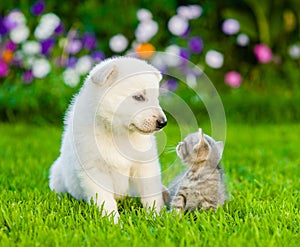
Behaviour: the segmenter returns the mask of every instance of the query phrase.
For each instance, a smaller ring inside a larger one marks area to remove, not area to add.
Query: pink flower
[[[262,63],[267,63],[271,61],[273,57],[272,51],[267,45],[261,44],[256,44],[254,48],[254,54],[259,62]]]
[[[5,77],[8,73],[9,69],[7,65],[4,61],[0,60],[0,77]]]
[[[226,74],[224,78],[225,83],[230,86],[234,88],[238,88],[241,85],[242,79],[241,75],[238,72],[234,71],[230,71],[227,73]]]

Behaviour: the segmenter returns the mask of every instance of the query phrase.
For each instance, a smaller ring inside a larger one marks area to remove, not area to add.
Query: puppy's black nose
[[[160,129],[167,125],[167,120],[164,118],[159,118],[156,122],[156,128]]]

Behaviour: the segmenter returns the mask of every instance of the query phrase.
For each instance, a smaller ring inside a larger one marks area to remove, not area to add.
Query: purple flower
[[[103,52],[99,51],[94,51],[91,55],[91,56],[95,62],[100,62],[105,59],[105,56]]]
[[[80,40],[71,40],[68,44],[66,49],[69,54],[74,54],[78,53],[81,49],[82,48],[82,44]]]
[[[172,91],[176,91],[176,90],[178,87],[178,82],[173,78],[168,78],[166,82],[168,90]]]
[[[17,49],[17,45],[13,42],[10,40],[5,44],[5,47],[7,50],[14,51]]]
[[[271,61],[273,57],[272,51],[267,45],[263,44],[256,44],[254,48],[254,54],[259,62],[262,63],[267,63]]]
[[[48,55],[51,51],[55,43],[55,40],[53,39],[47,39],[42,41],[41,42],[41,53],[45,55]]]
[[[11,30],[19,26],[25,25],[26,19],[23,13],[19,10],[15,9],[16,10],[12,10],[7,16],[5,16],[3,20],[3,24],[7,30]]]
[[[192,37],[189,41],[188,45],[190,50],[193,52],[191,53],[197,54],[201,53],[203,50],[204,44],[202,39],[200,38],[202,37]]]
[[[31,83],[33,79],[33,75],[31,70],[28,70],[23,73],[21,79],[22,77],[23,82],[27,84]]]
[[[185,66],[187,62],[188,59],[189,61],[190,55],[187,49],[181,48],[179,54],[179,55],[181,59],[181,65]]]
[[[180,37],[183,38],[188,38],[189,35],[191,30],[190,25],[186,30]]]
[[[4,17],[3,22],[4,27],[8,30],[12,30],[14,28],[18,26],[18,23],[12,19],[10,15],[8,15]]]
[[[85,33],[83,36],[82,41],[84,49],[85,47],[88,50],[92,50],[96,48],[97,46],[97,40],[94,34],[92,33]]]
[[[45,2],[43,0],[39,0],[35,2],[31,7],[31,11],[34,16],[38,16],[42,14],[44,12],[45,8]]]
[[[75,67],[75,66],[77,62],[77,58],[72,56],[68,58],[67,62],[66,67],[70,67],[71,68]]]
[[[16,56],[14,56],[13,61],[12,59],[11,65],[17,67],[21,68],[24,67],[24,61],[23,61],[19,58]]]
[[[0,77],[4,77],[8,74],[9,70],[9,67],[8,66],[4,61],[0,60]]]
[[[4,24],[4,21],[1,15],[0,18],[0,35],[2,36],[6,35],[8,31]]]
[[[242,81],[242,77],[241,76],[238,72],[234,71],[231,71],[227,73],[226,74],[224,78],[225,83],[230,86],[234,88],[235,88],[239,87]]]
[[[189,59],[190,56],[187,50],[183,48],[181,50],[180,48],[180,53],[179,54],[181,58],[185,59]]]
[[[54,31],[56,35],[60,35],[63,34],[64,30],[64,25],[61,21],[60,24],[56,27]]]

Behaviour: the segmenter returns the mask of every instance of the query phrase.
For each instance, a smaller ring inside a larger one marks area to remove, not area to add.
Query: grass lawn
[[[0,124],[0,242],[0,246],[149,246],[299,246],[300,238],[299,232],[300,212],[300,163],[299,148],[300,124],[264,125],[252,126],[228,123],[227,138],[223,160],[223,165],[226,171],[228,188],[231,194],[231,200],[216,212],[200,212],[186,215],[181,219],[173,213],[163,212],[159,218],[145,213],[136,200],[126,200],[120,204],[121,216],[120,224],[112,225],[107,218],[101,218],[100,214],[95,206],[89,206],[66,195],[60,198],[48,189],[48,173],[50,165],[57,156],[59,151],[61,129],[54,127],[38,127],[22,124],[14,125]],[[169,152],[171,146],[177,142],[177,131],[170,124],[165,130],[168,137],[167,151],[160,157],[164,167],[169,167],[175,158],[175,152]],[[171,178],[163,177],[166,184]]]

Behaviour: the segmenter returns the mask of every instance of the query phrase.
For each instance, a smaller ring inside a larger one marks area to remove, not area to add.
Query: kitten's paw
[[[177,208],[176,207],[175,212],[178,214],[182,213],[182,209],[181,208]]]
[[[182,218],[184,214],[184,212],[183,208],[179,207],[175,207],[177,208],[173,208],[173,209],[175,212],[179,217],[180,218]]]

